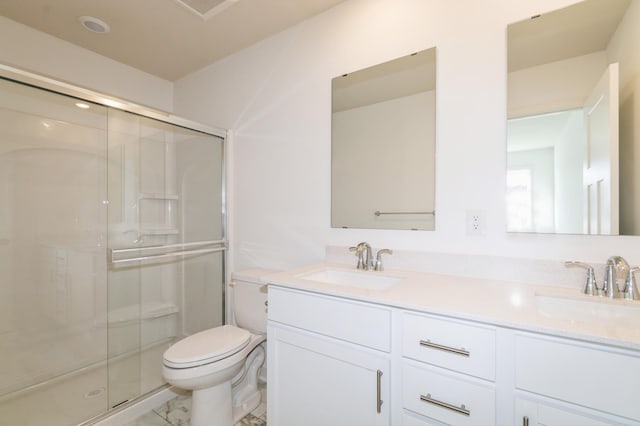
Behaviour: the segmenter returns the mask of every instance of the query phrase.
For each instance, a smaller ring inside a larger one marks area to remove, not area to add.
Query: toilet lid
[[[179,341],[166,350],[164,354],[164,362],[168,367],[177,368],[187,368],[210,363],[229,356],[245,347],[249,342],[251,334],[246,330],[229,325],[225,325],[197,333],[187,337]]]

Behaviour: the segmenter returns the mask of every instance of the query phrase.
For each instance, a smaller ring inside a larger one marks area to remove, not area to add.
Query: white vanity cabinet
[[[534,332],[535,322],[516,327],[496,321],[494,326],[489,315],[484,323],[431,313],[428,309],[408,309],[399,297],[392,304],[381,298],[380,304],[329,295],[307,289],[292,288],[284,285],[269,285],[268,334],[268,424],[280,426],[447,426],[514,426],[640,426],[640,351],[573,339],[566,333],[559,337]]]
[[[495,329],[466,322],[432,316],[404,312],[403,316],[402,339],[402,398],[403,408],[426,417],[423,424],[441,424],[430,423],[431,419],[447,424],[456,425],[495,425]],[[409,425],[414,423],[413,417],[405,416],[404,422]]]
[[[268,353],[268,379],[269,387],[268,410],[268,423],[280,426],[359,426],[390,426],[390,356],[391,310],[383,307],[310,293],[284,289],[271,286],[269,290]]]
[[[516,420],[516,424],[557,426],[578,425],[640,425],[640,356],[635,352],[599,345],[558,338],[537,335],[529,333],[519,333],[514,338],[515,356]]]

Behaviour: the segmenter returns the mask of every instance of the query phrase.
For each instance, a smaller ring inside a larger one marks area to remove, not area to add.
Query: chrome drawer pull
[[[383,374],[381,370],[377,370],[377,413],[380,414],[381,412],[381,407],[383,403],[381,399],[381,378]]]
[[[420,400],[424,402],[430,403],[440,407],[448,409],[455,412],[466,416],[470,416],[470,410],[466,409],[464,403],[459,407],[452,405],[448,403],[431,398],[431,394],[427,394],[426,396],[420,394]]]
[[[528,416],[524,416],[523,419],[523,426],[529,426],[529,420]]]
[[[430,342],[429,340],[420,340],[420,345],[422,346],[440,350],[456,354],[467,357],[469,357],[471,353],[463,348],[458,349]]]

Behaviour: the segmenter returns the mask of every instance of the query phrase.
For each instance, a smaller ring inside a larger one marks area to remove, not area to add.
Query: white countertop
[[[355,266],[332,263],[321,263],[289,271],[270,274],[262,277],[263,282],[284,287],[379,304],[392,307],[442,315],[505,327],[571,338],[636,350],[640,350],[640,305],[639,301],[612,300],[583,295],[580,289],[532,285],[493,280],[399,270],[386,270],[382,272],[356,270]],[[387,289],[375,290],[331,284],[299,278],[304,274],[323,269],[338,269],[367,275],[401,277],[399,281]]]

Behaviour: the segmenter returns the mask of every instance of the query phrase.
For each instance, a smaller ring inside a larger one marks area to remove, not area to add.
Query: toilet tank
[[[260,277],[274,271],[259,269],[252,269],[232,273],[233,293],[233,310],[237,326],[248,330],[255,333],[265,334],[267,323],[267,285],[260,281]]]

